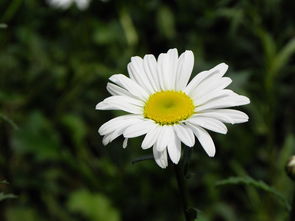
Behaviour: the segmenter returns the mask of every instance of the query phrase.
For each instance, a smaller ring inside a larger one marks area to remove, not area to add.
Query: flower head
[[[176,49],[171,49],[166,53],[160,54],[157,60],[153,55],[145,55],[144,58],[137,57],[132,57],[131,61],[128,65],[129,78],[121,74],[117,74],[110,77],[111,82],[107,84],[107,89],[112,95],[96,105],[96,109],[103,110],[122,110],[129,113],[125,115],[117,117],[105,123],[99,128],[99,132],[103,136],[103,144],[106,145],[119,136],[122,135],[126,138],[123,147],[127,146],[127,139],[144,135],[145,136],[141,145],[142,149],[147,149],[152,147],[155,160],[158,165],[162,168],[166,168],[168,164],[168,155],[173,163],[177,164],[181,156],[181,142],[190,147],[194,146],[196,136],[206,153],[212,158],[215,154],[215,145],[210,135],[205,129],[224,134],[228,133],[224,123],[242,123],[248,121],[248,116],[244,113],[238,110],[228,109],[229,107],[240,106],[250,103],[249,98],[237,94],[231,90],[225,88],[232,82],[230,78],[223,77],[228,68],[226,64],[222,63],[211,69],[198,74],[189,82],[194,63],[194,57],[192,51],[186,51],[178,57],[178,53]]]

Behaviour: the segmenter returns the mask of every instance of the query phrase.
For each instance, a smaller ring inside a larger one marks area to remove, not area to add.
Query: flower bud
[[[293,180],[295,181],[295,155],[293,155],[288,161],[286,165],[286,169],[285,167],[288,176]]]

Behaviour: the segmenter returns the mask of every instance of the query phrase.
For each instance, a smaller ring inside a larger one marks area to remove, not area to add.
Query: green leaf
[[[23,207],[19,205],[16,205],[12,207],[8,207],[6,211],[5,212],[5,216],[4,220],[11,221],[21,221],[19,220],[26,221],[45,221],[45,219],[44,219],[38,215],[38,210],[34,210],[33,208],[29,207]]]
[[[231,177],[217,182],[216,185],[217,186],[232,185],[241,185],[241,184],[245,185],[249,185],[254,187],[265,191],[270,193],[274,195],[276,199],[278,199],[285,207],[288,211],[291,210],[291,207],[289,203],[285,197],[279,192],[264,182],[260,180],[256,180],[250,177],[244,176],[246,177]]]
[[[87,128],[84,122],[79,116],[72,114],[67,114],[63,116],[61,120],[64,125],[70,133],[73,140],[76,146],[81,146],[84,140],[85,136],[87,132]]]
[[[131,17],[129,13],[126,12],[126,10],[121,10],[120,13],[120,21],[126,37],[127,42],[129,45],[133,45],[137,44],[138,40],[138,37],[135,26],[134,25]]]
[[[295,38],[293,38],[285,45],[277,55],[275,60],[274,61],[273,68],[273,72],[274,74],[278,74],[280,69],[286,65],[291,57],[295,52]]]
[[[262,28],[257,28],[256,32],[261,41],[264,51],[266,61],[266,65],[270,65],[272,64],[275,57],[276,51],[277,51],[276,46],[276,44],[271,34],[266,31]]]
[[[53,161],[61,159],[61,148],[60,143],[59,136],[49,119],[46,118],[43,113],[39,112],[32,112],[28,116],[21,129],[15,132],[15,138],[13,141],[13,145],[14,151],[18,154],[33,154],[34,158],[41,161],[47,160],[51,160]]]
[[[82,215],[92,221],[99,221],[103,220],[114,221],[119,221],[120,219],[119,214],[116,208],[112,207],[111,203],[107,197],[99,193],[93,193],[82,189],[72,193],[68,201],[67,205],[69,209],[73,212],[78,213]]]
[[[2,17],[1,20],[8,21],[12,19],[16,14],[17,12],[20,8],[23,2],[23,0],[12,0],[14,1],[10,1],[10,4],[5,12]]]
[[[169,39],[174,38],[176,32],[175,29],[175,25],[174,16],[170,8],[164,6],[160,8],[158,12],[157,19],[159,31],[160,32],[167,38]]]
[[[245,18],[244,11],[238,8],[221,8],[217,10],[215,14],[218,19],[221,17],[223,17],[228,18],[228,19],[230,22],[230,31],[231,33],[235,33],[238,29],[239,26],[243,23]]]
[[[267,75],[266,82],[268,87],[272,87],[271,86],[276,77],[281,73],[281,69],[285,67],[288,63],[291,57],[294,55],[295,51],[295,38],[291,39],[283,48],[274,55],[275,51],[276,50],[272,47],[276,46],[272,38],[268,35],[267,34],[268,38],[266,38],[264,46],[265,47],[266,55],[267,59],[268,57],[268,61],[266,65],[269,66],[268,77]]]
[[[15,123],[15,122],[11,120],[11,119],[4,115],[0,113],[0,119],[2,119],[11,125],[14,129],[18,129],[18,127]]]

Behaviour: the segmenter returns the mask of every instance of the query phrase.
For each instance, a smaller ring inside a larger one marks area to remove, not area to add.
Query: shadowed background
[[[250,118],[248,123],[231,126],[227,135],[212,134],[217,150],[215,158],[209,158],[197,142],[193,149],[188,182],[191,205],[200,211],[199,221],[278,221],[287,220],[294,185],[284,172],[284,166],[287,160],[294,152],[294,121],[295,65],[294,61],[295,45],[294,2],[290,0],[271,0],[249,1],[214,0],[210,1],[179,0],[167,1],[151,0],[105,1],[93,0],[87,9],[79,10],[74,4],[68,9],[51,8],[44,0],[2,0],[0,4],[0,23],[7,24],[0,27],[0,179],[9,181],[0,185],[0,221],[99,221],[140,220],[145,221],[182,220],[182,213],[172,168],[161,170],[152,159],[132,165],[131,160],[150,154],[151,150],[140,150],[141,138],[131,139],[126,150],[122,148],[123,138],[118,138],[106,147],[102,146],[101,138],[96,131],[100,125],[121,113],[114,111],[95,111],[95,105],[109,95],[105,89],[109,76],[118,73],[127,74],[127,65],[131,56],[160,53],[176,47],[180,53],[187,49],[193,50],[195,57],[193,76],[202,70],[209,69],[222,62],[229,64],[227,75],[233,79],[230,88],[250,98],[251,104],[241,108]],[[10,193],[15,194],[18,198],[11,198]]]

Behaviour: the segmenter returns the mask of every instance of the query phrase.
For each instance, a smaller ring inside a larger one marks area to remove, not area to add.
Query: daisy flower
[[[131,58],[131,62],[127,65],[129,77],[122,74],[116,74],[111,76],[107,85],[107,91],[112,95],[96,105],[96,109],[101,110],[121,110],[129,113],[115,118],[102,125],[99,129],[99,134],[103,135],[103,144],[106,145],[122,134],[125,138],[123,148],[127,147],[127,139],[145,135],[141,145],[142,149],[147,149],[152,148],[155,161],[162,168],[168,167],[168,156],[175,165],[179,162],[181,155],[181,142],[190,148],[194,146],[196,137],[207,154],[212,158],[215,154],[215,146],[213,141],[206,129],[223,134],[227,134],[227,128],[224,123],[236,124],[248,121],[248,116],[244,113],[240,111],[227,108],[249,104],[250,101],[247,97],[239,95],[231,90],[225,88],[233,81],[227,77],[223,77],[229,66],[222,63],[207,71],[204,71],[198,74],[189,82],[190,77],[194,66],[194,56],[192,51],[187,50],[179,56],[177,49],[171,49],[166,53],[160,54],[157,60],[153,55],[148,54],[143,58],[136,56]]]

